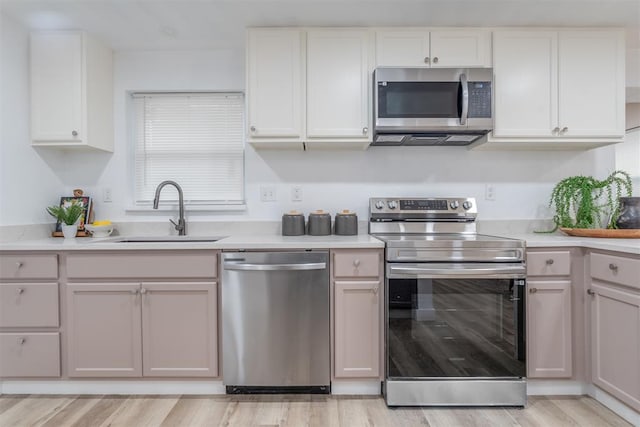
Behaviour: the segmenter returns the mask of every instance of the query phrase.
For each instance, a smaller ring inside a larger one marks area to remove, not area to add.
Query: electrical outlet
[[[299,202],[303,200],[303,196],[302,187],[300,186],[293,186],[291,192],[291,200],[295,202]]]
[[[104,188],[103,189],[103,202],[107,203],[111,203],[112,201],[112,192],[111,188],[107,187],[106,187]]]
[[[275,187],[269,186],[262,186],[264,187],[260,187],[261,197],[261,201],[265,202],[269,202],[276,201],[276,191]]]
[[[485,200],[491,201],[495,201],[496,199],[496,195],[495,186],[492,184],[486,184],[485,187]]]

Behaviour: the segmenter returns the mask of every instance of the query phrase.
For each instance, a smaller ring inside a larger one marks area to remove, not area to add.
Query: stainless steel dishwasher
[[[330,393],[329,272],[327,251],[301,251],[297,252],[223,252],[222,299],[222,316],[223,378],[227,393],[280,393],[285,392]]]

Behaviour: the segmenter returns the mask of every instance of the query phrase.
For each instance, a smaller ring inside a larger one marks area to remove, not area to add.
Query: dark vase
[[[619,197],[620,209],[619,217],[616,222],[616,226],[621,229],[640,229],[640,197]]]

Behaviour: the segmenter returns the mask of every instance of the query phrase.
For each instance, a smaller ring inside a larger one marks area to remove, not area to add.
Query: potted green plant
[[[65,238],[75,238],[77,233],[77,225],[82,215],[84,210],[83,206],[76,204],[71,204],[67,206],[61,206],[57,205],[46,207],[47,212],[58,220],[61,224],[63,234]]]
[[[595,229],[604,227],[610,229],[616,228],[616,222],[619,212],[619,198],[625,196],[632,196],[632,184],[630,176],[624,171],[616,170],[602,181],[589,176],[574,176],[566,178],[557,183],[552,192],[549,206],[555,206],[555,214],[553,218],[556,227],[551,232],[564,228]]]

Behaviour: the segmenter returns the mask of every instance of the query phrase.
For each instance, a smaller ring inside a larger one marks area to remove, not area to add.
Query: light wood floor
[[[489,427],[510,426],[590,426],[597,427],[630,425],[596,401],[587,397],[530,397],[526,409],[504,408],[461,409],[445,408],[406,408],[388,409],[381,397],[355,397],[306,395],[266,396],[30,396],[0,396],[0,426],[111,426],[139,427],[146,426],[340,426],[348,427],[367,426],[401,427],[406,426],[485,426]]]

